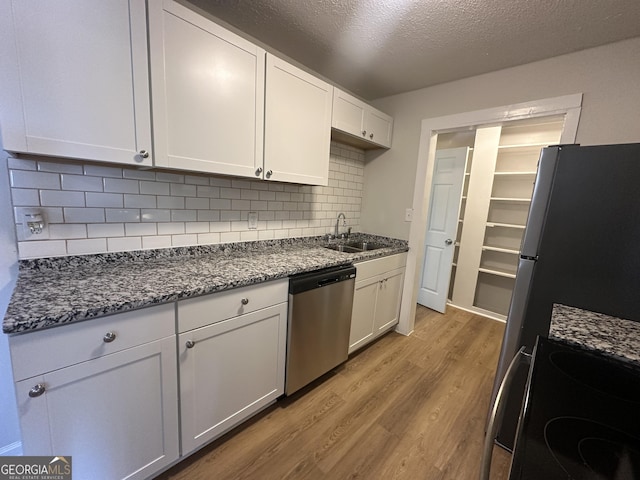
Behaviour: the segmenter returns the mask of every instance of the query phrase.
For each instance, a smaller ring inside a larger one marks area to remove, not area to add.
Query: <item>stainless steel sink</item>
[[[365,242],[361,241],[357,242],[348,242],[344,244],[330,244],[323,247],[345,253],[357,253],[365,251],[376,250],[374,249],[384,248],[384,245],[369,242]]]

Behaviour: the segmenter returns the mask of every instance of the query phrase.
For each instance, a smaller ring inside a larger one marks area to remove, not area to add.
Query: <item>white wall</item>
[[[640,37],[516,67],[377,100],[373,105],[394,117],[393,147],[385,153],[367,153],[365,165],[365,186],[360,226],[365,231],[405,239],[409,238],[409,223],[404,222],[404,210],[412,205],[421,123],[423,119],[489,108],[576,93],[583,93],[583,106],[576,142],[583,145],[640,142]]]
[[[0,165],[0,317],[3,318],[17,277],[17,252],[10,198],[6,154]],[[14,455],[21,452],[10,449],[12,445],[16,445],[20,439],[11,368],[7,336],[0,333],[0,413],[0,453]]]

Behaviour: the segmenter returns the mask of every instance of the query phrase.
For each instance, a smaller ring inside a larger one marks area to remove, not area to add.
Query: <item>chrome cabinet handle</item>
[[[195,342],[191,340],[187,340],[185,344],[186,348],[190,349],[194,347],[195,346]]]
[[[367,134],[366,130],[363,130],[362,133],[363,136],[366,136],[366,132]]]
[[[44,393],[46,389],[44,384],[40,383],[39,383],[30,389],[28,395],[32,398],[38,397]]]
[[[241,304],[243,305],[247,305],[249,303],[249,299],[245,297],[241,299]]]
[[[142,158],[146,158],[145,159],[149,157],[149,152],[146,150],[143,149],[139,151],[139,154]]]
[[[505,391],[509,389],[517,371],[516,366],[522,356],[529,363],[532,356],[524,351],[526,347],[522,346],[513,358],[507,369],[495,399],[488,422],[482,456],[480,480],[490,480],[490,474],[492,453],[497,431],[503,418],[506,403],[502,401]]]
[[[273,174],[272,170],[267,170],[265,174],[266,178],[270,178],[272,175]]]
[[[255,172],[255,175],[258,176],[262,173],[263,169],[262,167],[258,167]]]
[[[105,334],[103,338],[104,343],[109,343],[113,342],[116,338],[116,334],[115,333],[110,331]]]
[[[446,239],[445,242],[445,244],[448,246],[452,244],[453,243],[452,239],[448,238],[450,239]]]
[[[374,135],[372,132],[369,136],[372,140],[373,139]]]

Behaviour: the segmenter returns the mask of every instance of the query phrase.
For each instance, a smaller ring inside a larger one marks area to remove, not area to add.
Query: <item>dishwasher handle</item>
[[[338,277],[331,277],[333,278],[329,278],[323,279],[317,282],[317,286],[320,287],[321,287],[334,283],[339,282],[341,279]]]

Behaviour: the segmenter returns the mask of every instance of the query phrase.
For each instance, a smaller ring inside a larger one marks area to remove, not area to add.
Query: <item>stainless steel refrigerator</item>
[[[541,152],[531,205],[521,248],[520,258],[493,391],[492,404],[510,362],[522,346],[531,354],[537,335],[548,336],[553,304],[557,303],[628,319],[640,321],[640,143],[630,144],[590,146],[569,145],[544,148]],[[516,368],[511,387],[504,393],[505,413],[497,435],[497,443],[512,450],[529,366],[521,362]]]

